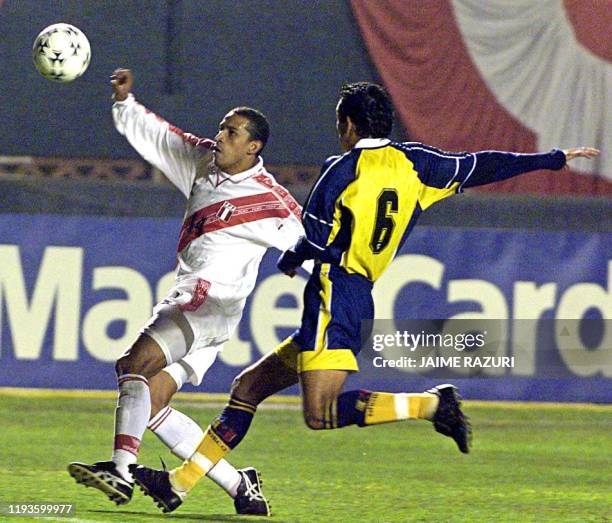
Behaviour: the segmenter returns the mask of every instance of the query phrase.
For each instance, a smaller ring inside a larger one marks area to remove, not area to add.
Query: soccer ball
[[[47,79],[63,83],[73,81],[85,72],[89,64],[91,56],[90,44],[85,34],[76,27],[65,23],[58,23],[49,26],[42,30],[35,40],[33,46],[33,61],[40,74]]]

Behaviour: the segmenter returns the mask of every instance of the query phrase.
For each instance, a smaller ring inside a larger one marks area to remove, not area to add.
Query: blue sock
[[[330,407],[330,411],[329,428],[338,428],[352,425],[365,426],[365,414],[367,404],[372,393],[367,390],[354,390],[345,392],[339,395],[336,401]]]
[[[211,424],[211,428],[218,437],[231,449],[235,448],[242,440],[247,433],[256,410],[256,406],[236,398],[232,397],[227,405],[222,412]]]

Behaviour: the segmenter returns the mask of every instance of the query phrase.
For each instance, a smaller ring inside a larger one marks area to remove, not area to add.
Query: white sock
[[[204,434],[202,430],[196,422],[186,415],[177,410],[167,406],[156,414],[149,422],[148,427],[169,449],[174,455],[183,460],[188,459],[193,453],[202,439]]]
[[[204,434],[199,425],[188,416],[177,410],[168,406],[156,414],[149,422],[148,427],[170,450],[173,454],[183,460],[187,460],[195,451],[202,439]],[[242,477],[235,468],[225,460],[221,460],[208,472],[208,477],[226,491],[231,497],[235,497]]]
[[[221,459],[207,474],[207,476],[228,493],[233,498],[235,498],[237,494],[237,490],[242,478],[238,472],[230,463],[223,459]]]
[[[126,374],[118,378],[119,395],[115,415],[115,436],[112,460],[116,465],[118,472],[128,481],[134,481],[128,468],[129,465],[136,462],[141,440],[149,419],[151,406],[148,382],[142,375]]]

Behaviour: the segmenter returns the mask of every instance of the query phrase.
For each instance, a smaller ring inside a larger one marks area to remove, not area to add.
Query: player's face
[[[251,139],[248,129],[249,120],[246,117],[230,112],[223,119],[219,125],[219,130],[215,138],[216,143],[213,152],[214,162],[217,167],[228,174],[236,174],[250,168],[256,163],[261,143]]]

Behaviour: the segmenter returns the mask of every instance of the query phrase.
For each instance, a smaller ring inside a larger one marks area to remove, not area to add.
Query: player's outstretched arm
[[[558,170],[566,167],[568,162],[577,158],[594,158],[600,153],[597,149],[589,147],[579,147],[564,150],[554,149],[547,153],[526,154],[495,151],[482,151],[471,155],[473,164],[471,170],[466,173],[469,162],[468,158],[462,159],[463,169],[460,177],[461,187],[473,187],[497,182],[508,179],[521,174],[542,169]]]
[[[110,77],[110,84],[115,102],[112,109],[114,123],[118,132],[126,137],[128,141],[142,157],[163,172],[170,181],[188,198],[196,172],[197,164],[201,156],[207,152],[213,142],[184,132],[150,111],[136,101],[131,92],[134,82],[134,75],[130,69],[117,68]]]

